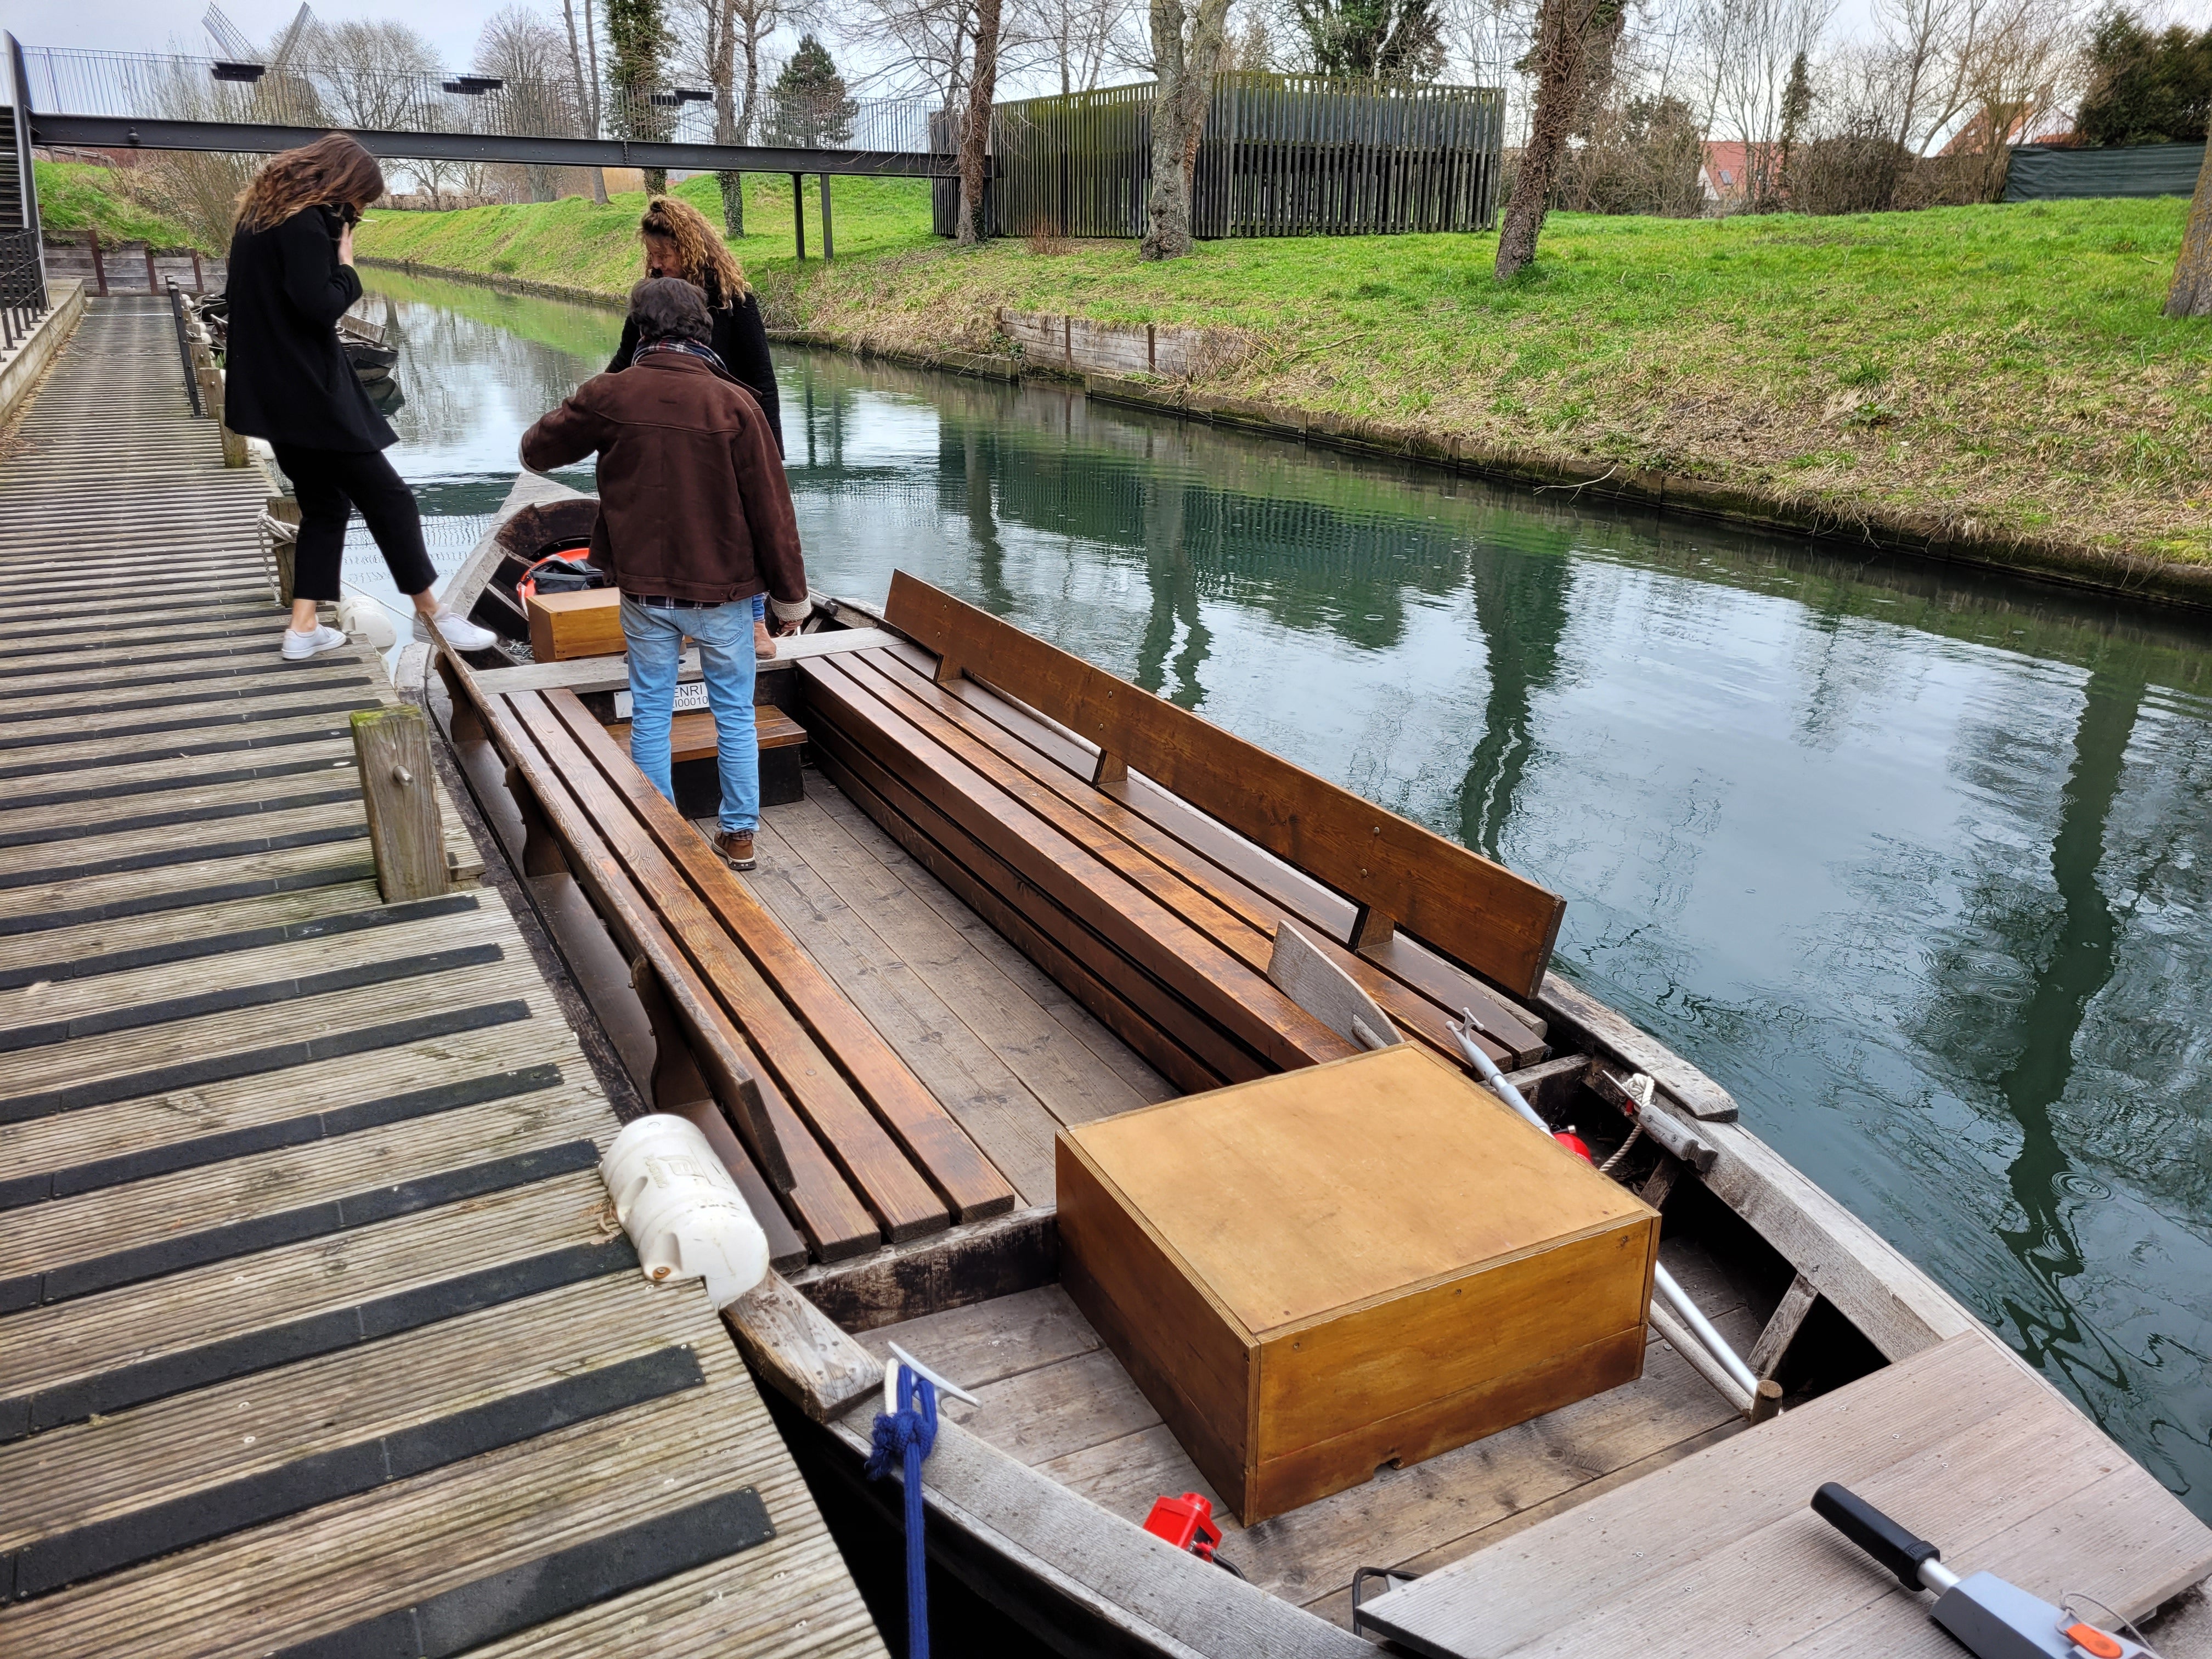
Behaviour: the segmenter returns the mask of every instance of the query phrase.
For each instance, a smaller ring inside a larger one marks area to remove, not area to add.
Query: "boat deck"
[[[1392,1566],[1424,1573],[1741,1431],[1743,1420],[1664,1340],[1650,1336],[1643,1378],[1407,1468],[1382,1468],[1369,1483],[1243,1529],[1066,1293],[1056,1285],[863,1333],[856,1340],[880,1358],[893,1342],[978,1396],[980,1407],[946,1399],[942,1413],[992,1444],[1121,1518],[1141,1524],[1158,1497],[1195,1492],[1212,1501],[1224,1536],[1220,1552],[1250,1583],[1348,1627],[1352,1575],[1361,1566]],[[1696,1245],[1668,1242],[1662,1256],[1733,1341],[1747,1349],[1765,1314]]]
[[[1059,1127],[1171,1098],[1180,1092],[990,927],[818,773],[808,769],[806,799],[765,810],[750,884],[819,968],[849,997],[1015,1187],[1026,1206],[1053,1203],[1054,1139]]]
[[[264,499],[258,472],[224,471],[215,425],[190,417],[166,306],[96,301],[0,465],[0,1650],[14,1656],[147,1653],[874,1654],[884,1650],[744,1365],[696,1285],[653,1290],[609,1212],[595,1164],[618,1125],[521,926],[445,798],[452,893],[406,904],[380,899],[347,716],[394,700],[377,662],[358,649],[287,666],[253,528]]]

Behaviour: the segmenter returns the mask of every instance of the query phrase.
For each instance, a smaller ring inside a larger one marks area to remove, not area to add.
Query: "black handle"
[[[1810,1502],[1813,1510],[1882,1566],[1893,1572],[1905,1589],[1915,1592],[1925,1588],[1918,1574],[1921,1562],[1941,1559],[1939,1547],[1917,1536],[1838,1483],[1821,1485]]]

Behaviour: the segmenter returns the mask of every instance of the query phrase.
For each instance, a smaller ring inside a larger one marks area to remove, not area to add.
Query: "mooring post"
[[[154,250],[149,240],[144,246],[144,254],[146,265],[149,293],[158,294],[161,291],[161,284],[156,274]]]
[[[434,772],[427,716],[419,706],[405,705],[355,712],[351,725],[380,892],[387,904],[434,896],[447,891],[448,877],[440,811],[434,786]]]
[[[88,235],[96,285],[96,293],[104,297],[108,294],[108,287],[97,228],[88,228]]]
[[[820,190],[822,227],[822,258],[825,263],[834,261],[834,246],[831,189],[831,175],[825,173],[818,175]]]
[[[803,174],[794,172],[791,176],[793,192],[794,228],[797,259],[803,264],[806,257],[804,221]]]

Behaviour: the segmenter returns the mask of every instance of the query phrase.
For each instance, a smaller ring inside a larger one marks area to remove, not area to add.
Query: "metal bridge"
[[[836,175],[956,176],[957,157],[932,149],[928,106],[925,100],[797,97],[762,90],[749,118],[722,120],[711,90],[672,84],[646,89],[591,88],[567,75],[517,79],[462,73],[422,73],[327,62],[247,63],[180,57],[16,46],[9,37],[14,101],[27,117],[31,142],[42,146],[265,153],[295,147],[332,130],[346,131],[380,158]]]

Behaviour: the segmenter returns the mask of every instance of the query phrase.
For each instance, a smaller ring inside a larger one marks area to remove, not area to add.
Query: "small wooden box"
[[[1247,1525],[1367,1480],[1380,1464],[1415,1462],[1639,1376],[1659,1226],[1656,1212],[1530,1127],[1474,1081],[1410,1043],[1076,1126],[1058,1136],[1058,1214],[1065,1286],[1223,1498]]]
[[[627,647],[620,618],[620,592],[611,587],[573,592],[532,595],[526,605],[532,658],[541,662],[623,653]]]

